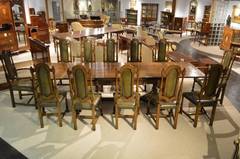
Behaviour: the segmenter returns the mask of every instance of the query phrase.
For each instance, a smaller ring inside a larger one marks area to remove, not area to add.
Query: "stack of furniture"
[[[139,11],[132,9],[126,9],[127,24],[128,25],[137,25],[137,12]]]

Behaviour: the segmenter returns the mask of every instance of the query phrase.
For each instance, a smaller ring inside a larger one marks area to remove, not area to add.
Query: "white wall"
[[[199,0],[198,3],[198,5],[196,13],[196,21],[202,21],[204,12],[205,6],[207,6],[211,5],[211,0]]]
[[[121,5],[120,3],[121,7],[120,5],[120,17],[125,17],[126,16],[125,13],[126,15],[125,10],[130,8],[130,0],[120,0]]]
[[[24,0],[25,9],[26,19],[27,23],[30,24],[30,21],[29,8],[35,8],[35,12],[37,13],[39,11],[46,11],[45,8],[46,8],[45,5],[45,1],[43,0]]]
[[[192,0],[177,0],[176,2],[176,6],[175,17],[188,17],[189,12],[189,8],[190,2]]]
[[[25,0],[25,3],[28,3],[29,8],[35,8],[35,12],[37,13],[39,11],[45,11],[46,6],[45,5],[45,0]]]

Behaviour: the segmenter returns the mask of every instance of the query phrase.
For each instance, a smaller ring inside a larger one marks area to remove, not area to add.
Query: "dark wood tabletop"
[[[189,54],[187,54],[180,52],[176,51],[174,52],[169,52],[168,54],[168,58],[173,61],[176,62],[187,62],[191,63],[196,66],[207,66],[212,64],[216,64],[217,63],[216,61],[209,58],[208,57],[204,58],[196,58]]]
[[[179,65],[183,68],[185,68],[185,78],[204,77],[204,74],[197,68],[191,64],[186,62],[181,62],[177,63],[173,62],[166,62],[158,63],[159,62],[142,63],[137,62],[132,63],[131,61],[131,64],[137,67],[139,71],[139,78],[142,79],[151,79],[160,78],[161,76],[161,70],[165,67],[169,65],[175,64]],[[97,63],[82,64],[91,69],[92,77],[93,79],[106,80],[110,80],[115,79],[115,73],[116,69],[119,69],[125,63],[111,63],[95,62]],[[49,65],[54,66],[55,70],[56,79],[67,79],[67,72],[68,68],[72,69],[70,68],[78,63],[53,63]]]

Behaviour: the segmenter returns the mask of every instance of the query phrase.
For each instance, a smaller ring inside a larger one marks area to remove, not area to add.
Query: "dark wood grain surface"
[[[147,79],[160,78],[161,76],[161,70],[165,67],[169,65],[175,64],[180,66],[185,69],[185,78],[204,77],[204,74],[197,68],[191,64],[186,62],[181,62],[177,63],[173,62],[165,62],[161,63],[153,62],[151,63],[130,63],[133,65],[137,67],[139,71],[139,78],[142,79]],[[125,63],[111,63],[95,62],[97,63],[82,64],[84,65],[91,69],[92,77],[94,79],[114,79],[115,77],[115,73],[116,69],[119,69]],[[53,64],[49,64],[55,68],[55,74],[57,79],[66,79],[67,77],[67,70],[73,66],[77,64],[78,63],[51,63]]]

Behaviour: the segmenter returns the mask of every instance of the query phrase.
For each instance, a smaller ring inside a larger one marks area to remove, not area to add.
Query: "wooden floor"
[[[237,73],[233,71],[231,73],[230,79],[229,79],[225,93],[225,94],[235,107],[240,111],[240,74]],[[191,41],[192,40],[188,39],[180,42],[180,46],[179,46],[177,51],[179,51],[189,55],[191,55],[191,57],[197,60],[203,61],[208,59],[210,58],[206,55],[209,53],[202,52],[191,47]],[[214,57],[214,55],[210,54],[208,55],[210,55]],[[218,57],[218,55],[215,56]]]

